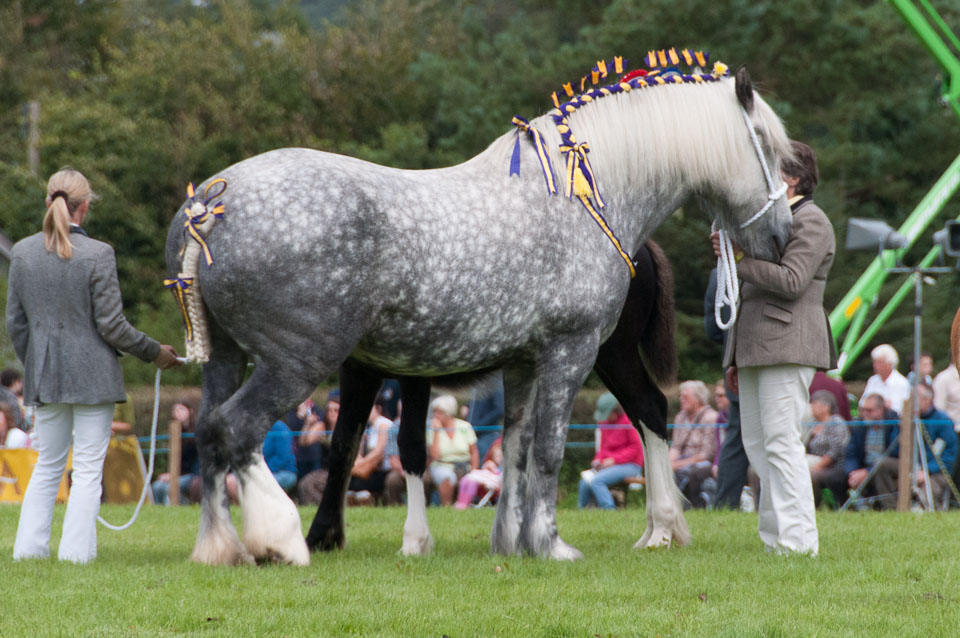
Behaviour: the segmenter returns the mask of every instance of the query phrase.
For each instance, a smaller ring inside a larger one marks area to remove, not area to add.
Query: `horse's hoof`
[[[190,560],[196,563],[214,566],[233,566],[247,564],[254,564],[254,557],[239,543],[228,545],[209,542],[202,543],[198,541],[191,555]]]
[[[278,540],[262,543],[256,543],[254,547],[247,541],[247,548],[258,564],[267,563],[279,563],[300,566],[308,566],[310,561],[309,552],[305,541],[298,531],[284,540]]]
[[[563,541],[558,536],[550,549],[543,557],[561,561],[575,561],[583,558],[583,554],[579,550]]]
[[[325,531],[315,534],[311,533],[306,539],[306,544],[310,552],[343,550],[346,546],[346,539],[342,528],[331,528]]]
[[[689,538],[683,538],[683,536],[674,534],[662,528],[654,528],[652,531],[648,530],[633,546],[634,549],[647,549],[670,548],[674,546],[680,547],[689,543]]]
[[[428,534],[425,537],[409,538],[405,536],[399,553],[404,556],[429,556],[433,550],[434,542],[432,535]]]

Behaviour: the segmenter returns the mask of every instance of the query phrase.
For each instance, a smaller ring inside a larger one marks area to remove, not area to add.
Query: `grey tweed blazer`
[[[125,401],[125,392],[118,351],[128,352],[147,362],[154,361],[161,345],[132,326],[123,315],[114,251],[109,245],[77,233],[69,235],[74,248],[71,259],[64,260],[44,249],[42,232],[22,240],[13,246],[6,311],[6,326],[17,355],[25,367],[23,397],[28,405],[60,403],[95,404]]]
[[[740,367],[797,364],[832,370],[836,365],[836,350],[823,304],[824,287],[835,255],[835,240],[833,228],[825,213],[810,200],[800,204],[793,214],[793,227],[779,264],[744,257],[738,265],[739,276],[742,280],[741,301],[736,324],[728,333],[723,366],[736,365]]]

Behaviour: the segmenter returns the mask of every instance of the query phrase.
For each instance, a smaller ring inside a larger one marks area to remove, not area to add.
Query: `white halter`
[[[717,287],[715,301],[715,319],[718,326],[725,331],[735,324],[737,317],[737,305],[739,301],[739,284],[736,269],[736,261],[731,242],[727,232],[721,228],[718,232],[720,240],[720,255],[717,262]],[[739,228],[744,229],[762,217],[781,198],[785,195],[788,187],[781,179],[779,186],[774,182],[751,120],[745,109],[741,106],[741,111],[763,171],[768,188],[768,201],[757,213],[741,224]],[[727,322],[722,321],[721,310],[724,305],[730,305],[730,316]]]

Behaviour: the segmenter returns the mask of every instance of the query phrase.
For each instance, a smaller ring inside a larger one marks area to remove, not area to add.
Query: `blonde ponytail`
[[[71,259],[73,246],[70,241],[70,226],[72,219],[71,215],[85,202],[90,202],[98,197],[91,189],[87,180],[80,172],[70,168],[64,168],[51,176],[47,183],[46,212],[43,221],[44,246],[48,252],[56,252],[61,259]]]
[[[49,203],[43,222],[44,246],[48,252],[56,252],[60,258],[69,260],[72,256],[72,245],[70,241],[70,218],[67,201],[63,196],[58,196]]]

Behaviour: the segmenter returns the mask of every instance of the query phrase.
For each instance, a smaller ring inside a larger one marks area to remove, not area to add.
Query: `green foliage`
[[[880,217],[897,226],[952,159],[960,143],[960,127],[949,110],[938,104],[937,66],[887,3],[798,0],[788,3],[769,0],[582,0],[497,2],[493,0],[356,0],[161,2],[134,0],[78,3],[74,0],[12,1],[0,6],[0,228],[15,240],[39,230],[45,176],[69,163],[86,173],[101,197],[87,223],[92,235],[114,244],[128,317],[179,344],[179,319],[161,285],[166,227],[183,198],[185,186],[249,156],[277,147],[304,146],[339,152],[399,168],[432,168],[466,160],[507,129],[513,113],[531,117],[550,108],[549,92],[582,75],[596,59],[622,54],[637,66],[647,50],[675,45],[702,47],[734,67],[746,63],[758,86],[783,117],[792,135],[811,144],[818,152],[822,179],[816,198],[834,222],[840,247],[848,216]],[[717,376],[719,351],[703,337],[701,322],[706,275],[712,265],[704,216],[692,206],[669,219],[656,233],[676,269],[681,378]],[[941,362],[959,285],[953,275],[926,292],[925,345]],[[870,257],[840,250],[828,284],[826,304],[831,309],[862,271]],[[27,174],[23,105],[32,99],[40,102],[40,177]],[[877,336],[906,353],[911,350],[910,318],[905,307]],[[949,25],[960,22],[960,6],[936,3]],[[148,381],[135,364],[124,364],[136,382]],[[852,377],[869,374],[869,363],[854,367]],[[194,383],[191,373],[173,373],[171,379]],[[922,237],[916,252],[924,253],[930,244]]]

